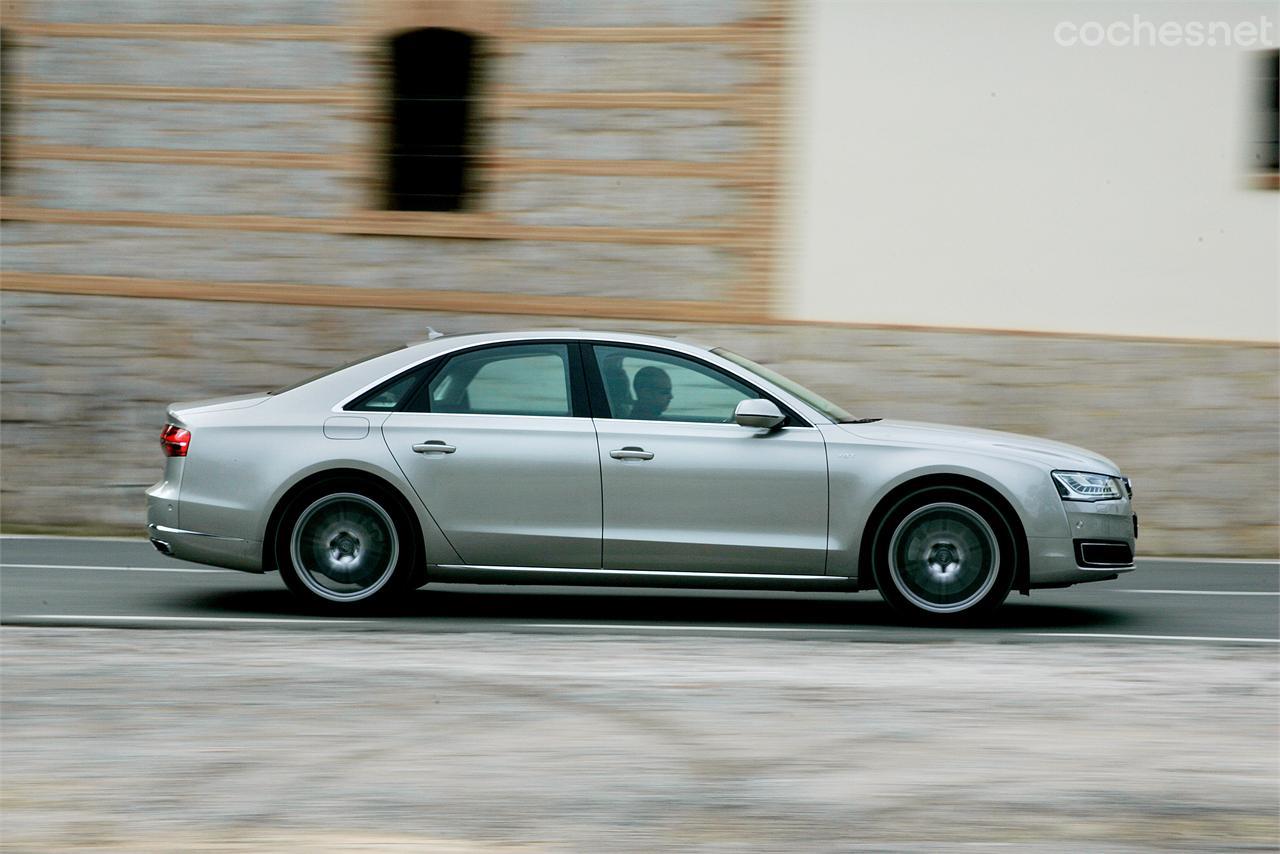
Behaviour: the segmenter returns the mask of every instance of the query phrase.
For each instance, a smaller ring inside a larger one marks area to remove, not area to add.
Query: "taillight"
[[[172,424],[166,424],[161,434],[161,446],[164,454],[169,457],[186,457],[191,439],[190,431]]]

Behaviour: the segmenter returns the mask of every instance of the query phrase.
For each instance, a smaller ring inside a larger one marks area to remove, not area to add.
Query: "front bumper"
[[[1028,538],[1030,565],[1029,585],[1032,589],[1040,587],[1058,587],[1091,581],[1106,580],[1134,570],[1137,524],[1129,499],[1115,501],[1087,502],[1063,501],[1069,533],[1066,537]]]

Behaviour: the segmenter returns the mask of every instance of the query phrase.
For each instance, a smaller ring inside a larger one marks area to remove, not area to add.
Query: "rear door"
[[[601,512],[600,465],[594,428],[586,410],[576,344],[558,342],[530,342],[477,348],[453,355],[418,392],[406,409],[389,415],[383,426],[384,437],[397,463],[458,554],[470,565],[584,568],[601,566]]]

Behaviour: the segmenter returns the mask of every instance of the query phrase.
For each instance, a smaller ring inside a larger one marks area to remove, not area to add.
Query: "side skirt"
[[[517,585],[589,586],[742,589],[829,592],[857,592],[856,578],[807,575],[701,572],[654,571],[463,565],[444,564],[429,566],[427,582]]]

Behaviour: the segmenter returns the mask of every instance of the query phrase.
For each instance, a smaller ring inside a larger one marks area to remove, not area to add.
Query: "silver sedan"
[[[643,335],[542,331],[438,337],[347,365],[287,389],[232,398],[171,405],[160,442],[167,458],[163,479],[148,490],[148,532],[157,549],[179,558],[256,573],[279,570],[288,587],[312,604],[342,611],[387,602],[431,581],[824,590],[877,589],[896,609],[932,621],[959,621],[998,606],[1010,593],[1112,578],[1133,568],[1136,528],[1129,482],[1111,461],[1078,447],[1006,433],[852,415],[830,401],[735,353]]]

